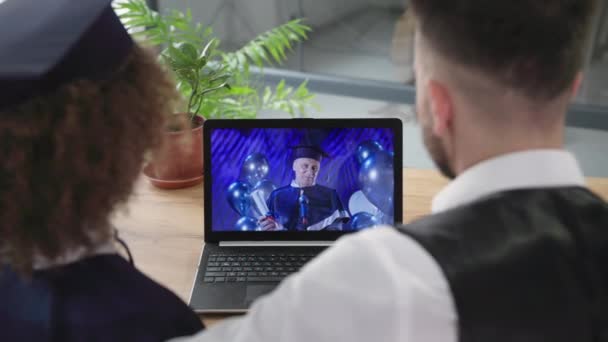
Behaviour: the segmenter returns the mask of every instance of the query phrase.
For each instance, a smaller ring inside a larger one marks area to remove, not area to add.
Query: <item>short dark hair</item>
[[[534,99],[552,99],[562,93],[569,87],[583,63],[593,14],[597,4],[597,0],[417,0],[411,0],[411,4],[418,23],[418,28],[431,47],[450,60],[481,71],[492,79],[514,89],[520,90],[527,96]]]

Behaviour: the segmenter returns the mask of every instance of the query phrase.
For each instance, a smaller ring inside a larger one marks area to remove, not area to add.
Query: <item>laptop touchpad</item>
[[[248,305],[252,303],[255,299],[272,291],[276,286],[277,285],[248,285],[246,289],[246,296],[245,300],[247,304]]]

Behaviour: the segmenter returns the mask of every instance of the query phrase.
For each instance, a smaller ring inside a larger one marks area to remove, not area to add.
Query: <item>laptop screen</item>
[[[232,128],[220,127],[208,131],[206,151],[211,153],[205,158],[210,164],[205,167],[210,174],[211,188],[211,232],[318,232],[322,231],[351,232],[383,224],[395,224],[395,176],[394,172],[395,130],[387,127],[315,128]]]

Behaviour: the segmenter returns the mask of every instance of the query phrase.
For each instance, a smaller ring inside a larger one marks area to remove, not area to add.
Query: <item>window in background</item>
[[[257,35],[291,19],[303,17],[314,30],[309,40],[296,49],[286,64],[275,70],[266,69],[264,76],[267,84],[273,86],[283,77],[294,86],[304,79],[310,79],[309,88],[316,93],[321,112],[311,114],[315,117],[398,117],[404,121],[404,166],[429,169],[433,165],[424,149],[412,106],[415,97],[412,85],[413,23],[407,13],[407,0],[264,0],[150,0],[162,10],[168,8],[182,10],[190,7],[195,18],[206,25],[212,25],[227,50],[239,47]],[[580,158],[585,174],[591,176],[608,176],[608,165],[603,157],[608,139],[608,57],[608,2],[602,1],[603,6],[594,23],[594,35],[587,60],[586,79],[579,95],[578,104],[574,105],[568,118],[569,127],[566,132],[566,147]],[[289,117],[283,112],[261,112],[259,118]]]
[[[585,81],[582,86],[578,99],[580,103],[608,106],[608,1],[600,1],[600,8],[594,21],[592,28],[592,34],[585,73]]]
[[[341,77],[409,84],[414,81],[412,72],[414,23],[407,9],[407,0],[212,0],[198,1],[176,0],[159,0],[160,8],[182,8],[191,7],[195,16],[204,23],[212,25],[227,49],[237,47],[262,32],[294,18],[306,18],[306,23],[314,28],[309,40],[301,45],[281,68],[303,72]],[[584,83],[577,101],[582,104],[608,106],[608,2],[602,1],[593,28],[593,41],[589,49]]]

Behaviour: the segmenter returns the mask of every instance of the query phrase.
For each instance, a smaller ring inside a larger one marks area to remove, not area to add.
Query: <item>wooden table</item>
[[[203,245],[203,194],[202,185],[182,190],[161,190],[154,187],[142,178],[137,182],[133,196],[127,206],[116,214],[113,222],[132,251],[137,267],[149,276],[170,289],[187,303]],[[404,169],[404,223],[429,214],[432,197],[448,182],[435,171],[427,170]],[[588,184],[595,192],[608,200],[608,178],[589,178]],[[207,325],[211,325],[223,316],[206,316],[202,318]]]

